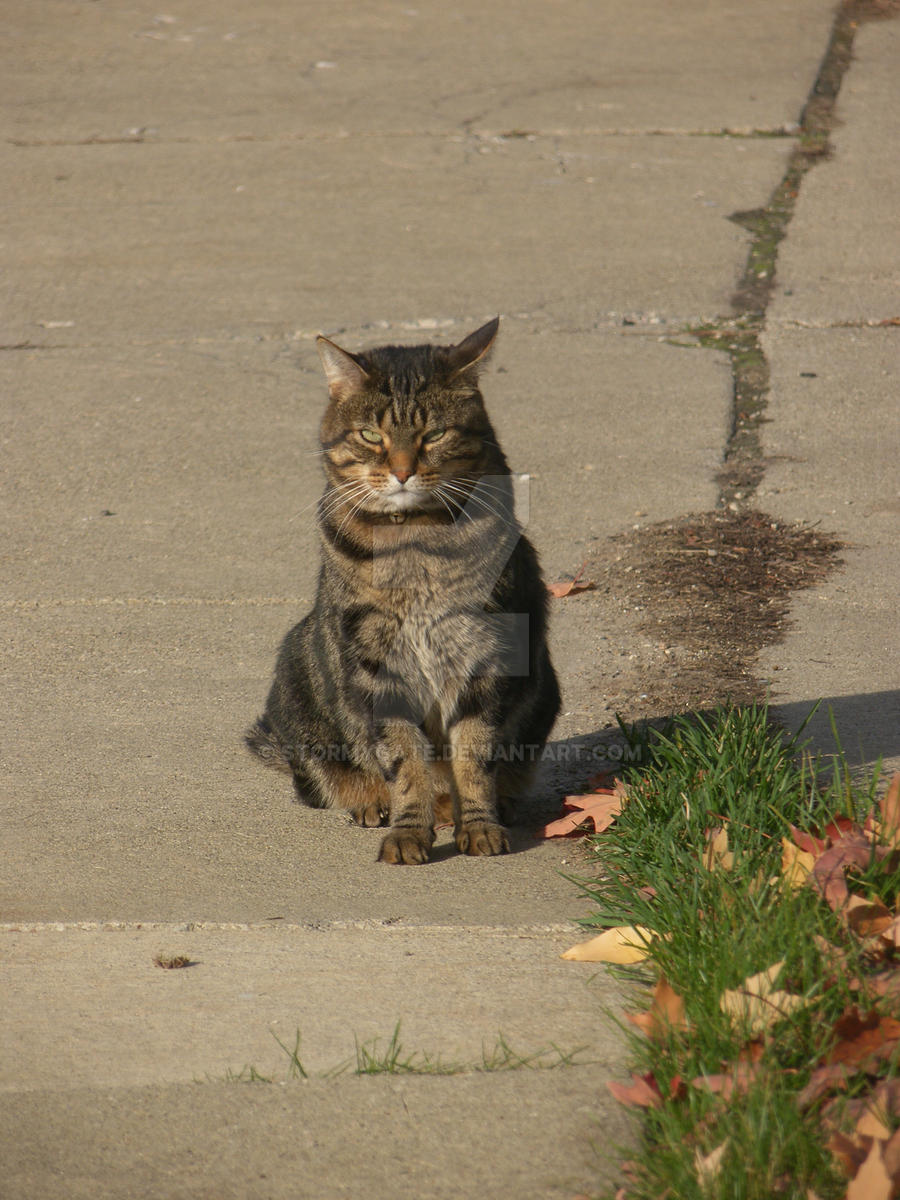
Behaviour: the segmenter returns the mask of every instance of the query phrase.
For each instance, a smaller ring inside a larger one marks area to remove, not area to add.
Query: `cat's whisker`
[[[488,501],[483,495],[479,495],[478,485],[469,491],[461,486],[450,481],[444,481],[442,486],[465,498],[467,508],[470,504],[495,516],[500,520],[511,527],[515,526],[514,515],[505,513]],[[460,505],[461,512],[466,510]]]
[[[345,516],[338,528],[335,535],[336,539],[339,539],[344,528],[347,524],[363,506],[367,494],[363,494],[353,505]],[[367,491],[369,490],[367,485]]]
[[[362,481],[353,480],[337,485],[323,495],[319,495],[315,499],[291,516],[290,520],[295,520],[302,516],[317,505],[322,505],[327,497],[331,497],[333,492],[343,492],[353,487]]]
[[[432,491],[446,508],[455,522],[459,516],[464,516],[474,523],[474,519],[470,514],[466,512],[464,507],[450,494],[445,498],[443,492],[446,484],[439,484]],[[456,511],[454,515],[453,507]]]
[[[330,516],[344,504],[365,496],[371,489],[366,481],[354,481],[349,484],[342,485],[320,498],[320,507],[319,512],[321,517]]]
[[[440,488],[436,487],[432,492],[441,503],[455,523],[456,518],[454,514],[453,510],[447,500],[441,495]]]

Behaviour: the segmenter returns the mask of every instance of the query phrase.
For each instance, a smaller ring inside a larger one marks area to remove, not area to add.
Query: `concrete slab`
[[[73,5],[55,0],[12,14],[6,28],[7,60],[2,94],[5,136],[22,141],[151,138],[288,138],[319,133],[503,130],[772,129],[797,121],[828,37],[833,7],[829,0],[801,0],[787,7],[772,0],[759,0],[750,8],[733,0],[691,10],[652,0],[642,6],[639,21],[627,0],[608,0],[601,8],[587,0],[567,0],[549,7],[538,0],[520,2],[514,11],[474,4],[400,6],[380,0],[346,0],[326,6],[293,0],[268,0],[263,9],[237,0],[196,0],[186,12],[161,13],[155,3]]]
[[[118,343],[143,345],[329,332],[386,320],[437,323],[497,312],[539,314],[568,329],[621,323],[622,314],[659,314],[677,324],[725,311],[746,257],[749,234],[727,218],[733,210],[761,205],[782,173],[791,142],[786,139],[572,138],[497,139],[474,154],[463,139],[393,139],[380,135],[360,142],[334,138],[311,145],[240,143],[197,146],[180,144],[69,146],[0,149],[0,168],[11,190],[5,256],[15,289],[0,332],[1,344],[106,349]]]
[[[311,1077],[356,1067],[355,1044],[385,1053],[399,1021],[404,1058],[472,1071],[494,1059],[499,1037],[522,1057],[537,1055],[548,1066],[576,1050],[576,1061],[619,1063],[622,1038],[603,1011],[620,1005],[621,988],[591,964],[570,964],[558,956],[580,936],[574,929],[547,933],[519,922],[511,929],[386,925],[371,921],[348,927],[328,923],[317,929],[272,922],[235,929],[165,925],[150,928],[34,927],[1,931],[5,1049],[0,1071],[0,1090],[60,1090],[217,1081],[250,1065],[275,1081],[290,1078],[289,1061],[275,1039],[292,1048],[300,1035],[300,1060]],[[159,953],[188,955],[194,966],[164,970],[152,962]]]
[[[491,1196],[506,1200],[564,1200],[596,1188],[596,1179],[617,1180],[616,1149],[628,1139],[633,1124],[623,1109],[606,1108],[602,1069],[579,1069],[451,1078],[383,1077],[268,1085],[182,1085],[116,1090],[30,1091],[0,1099],[4,1130],[4,1195],[10,1200],[120,1200],[124,1196],[171,1200],[247,1200],[340,1200],[367,1195],[405,1200],[457,1200],[461,1196]]]
[[[897,330],[793,330],[775,327],[768,331],[763,341],[771,368],[771,392],[763,440],[769,467],[759,493],[760,505],[777,517],[818,523],[847,542],[843,566],[821,585],[796,595],[791,608],[793,627],[785,643],[765,651],[759,664],[789,722],[796,727],[819,698],[825,701],[807,732],[826,754],[834,751],[828,709],[832,708],[842,745],[851,762],[862,766],[884,756],[886,770],[900,769],[900,662],[897,651],[900,563],[896,554],[899,504],[895,449],[900,441],[900,411],[897,404],[900,365]]]
[[[289,783],[245,757],[239,735],[263,701],[277,641],[310,601],[315,565],[309,505],[320,489],[311,457],[322,392],[310,335],[338,331],[349,345],[457,336],[497,311],[508,318],[485,391],[515,465],[529,480],[529,526],[552,574],[577,568],[590,542],[630,524],[710,507],[729,394],[724,359],[658,343],[670,328],[727,311],[749,236],[727,215],[763,203],[779,176],[830,29],[832,0],[674,9],[669,5],[526,0],[514,15],[464,4],[401,9],[378,0],[330,5],[202,0],[187,17],[149,5],[50,3],[20,8],[6,24],[3,171],[10,215],[2,254],[12,289],[0,339],[8,395],[2,439],[9,470],[2,625],[11,648],[7,706],[16,735],[3,741],[4,914],[30,932],[4,932],[9,986],[3,1188],[12,1196],[246,1197],[566,1197],[612,1184],[616,1172],[591,1144],[613,1153],[630,1128],[603,1085],[623,1065],[621,1041],[600,1007],[620,1012],[624,997],[594,968],[559,963],[560,923],[588,909],[561,872],[581,869],[570,845],[537,844],[520,828],[510,856],[487,862],[455,855],[444,832],[433,864],[392,871],[373,862],[378,835],[291,803]],[[352,1053],[352,1036],[387,1038],[399,1018],[409,1048],[469,1059],[499,1030],[518,1048],[592,1043],[594,1065],[538,1073],[296,1081],[254,1087],[187,1080],[280,1063],[269,1030],[301,1031],[310,1066],[331,1065]],[[565,761],[607,722],[603,673],[631,657],[634,634],[613,594],[557,606],[554,636],[567,702],[533,815],[591,767]],[[157,950],[186,951],[199,965],[164,973],[149,961]],[[723,129],[764,130],[776,138],[703,137]]]
[[[170,604],[282,604],[284,627],[312,603],[318,566],[314,508],[323,483],[317,455],[319,422],[328,395],[312,339],[258,343],[24,352],[0,356],[0,385],[13,400],[0,418],[6,470],[0,488],[4,504],[4,604]],[[589,539],[612,534],[640,514],[659,520],[678,509],[712,508],[728,413],[730,381],[726,356],[701,355],[623,332],[569,334],[549,330],[539,321],[504,319],[498,350],[482,381],[486,399],[513,468],[529,477],[521,483],[522,510],[550,575],[577,568]],[[449,340],[447,333],[394,328],[347,333],[353,349],[383,341]],[[460,337],[469,329],[455,321],[448,335]],[[551,396],[554,418],[544,416]]]
[[[265,700],[276,646],[291,619],[285,607],[150,604],[83,606],[6,613],[6,635],[18,649],[9,677],[10,726],[17,734],[4,742],[3,820],[5,835],[1,913],[8,919],[257,920],[273,917],[296,922],[367,918],[481,925],[556,922],[586,911],[562,876],[570,845],[536,843],[531,828],[517,831],[514,853],[497,861],[458,856],[446,831],[433,861],[419,871],[387,870],[375,861],[380,834],[347,824],[342,815],[296,805],[288,776],[262,768],[242,746],[242,733]],[[558,792],[538,794],[538,811],[558,808]]]
[[[6,629],[9,739],[3,748],[7,849],[3,911],[9,918],[171,920],[349,919],[357,915],[500,924],[553,921],[585,910],[559,875],[567,849],[536,844],[525,828],[517,836],[518,851],[493,873],[455,855],[415,880],[397,878],[373,861],[378,835],[294,804],[288,779],[260,769],[241,747],[242,733],[264,702],[278,643],[312,602],[318,563],[312,507],[322,484],[314,455],[322,387],[311,347],[268,344],[108,352],[99,385],[96,356],[85,350],[6,356],[19,404],[8,415],[7,589],[0,622]],[[725,434],[729,381],[724,362],[634,335],[549,333],[512,321],[484,387],[512,462],[530,474],[521,486],[529,532],[543,552],[549,578],[577,570],[593,544],[637,520],[713,506],[713,479]],[[593,594],[553,608],[554,653],[564,680],[565,708],[529,820],[547,819],[566,790],[577,790],[596,766],[568,737],[596,731],[613,716],[598,709],[611,658],[622,653],[615,597]],[[246,380],[260,380],[251,405],[245,398]],[[539,415],[552,394],[553,423]]]
[[[897,236],[897,190],[893,155],[884,151],[900,141],[900,84],[896,67],[900,56],[900,23],[880,21],[863,25],[855,36],[852,66],[845,79],[837,105],[838,123],[831,136],[834,154],[805,177],[801,197],[790,228],[790,235],[779,249],[778,282],[768,316],[772,322],[792,321],[827,326],[846,321],[875,323],[900,316],[900,240]]]

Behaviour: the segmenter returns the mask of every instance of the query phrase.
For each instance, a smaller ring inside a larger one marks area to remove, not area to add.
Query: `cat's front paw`
[[[433,829],[402,828],[389,831],[383,839],[377,860],[387,863],[416,865],[427,862],[434,839]]]
[[[498,823],[486,821],[475,821],[462,826],[456,831],[455,839],[458,850],[462,853],[474,856],[487,856],[498,855],[509,851],[509,845],[505,828]]]
[[[352,819],[356,824],[366,827],[376,827],[384,824],[388,816],[388,809],[376,800],[368,803],[362,804],[350,809],[349,812]]]

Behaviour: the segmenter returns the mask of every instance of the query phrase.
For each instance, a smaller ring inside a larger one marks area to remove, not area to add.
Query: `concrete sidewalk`
[[[351,349],[386,341],[454,340],[499,311],[502,335],[482,388],[514,470],[529,476],[529,529],[550,578],[577,569],[591,544],[638,524],[714,509],[732,402],[728,357],[679,349],[667,336],[727,314],[750,238],[728,215],[763,205],[782,176],[834,20],[824,0],[682,9],[663,3],[523,0],[512,17],[500,7],[222,0],[176,8],[53,1],[19,8],[5,23],[1,162],[8,207],[3,253],[10,293],[3,316],[4,580],[0,616],[8,649],[2,795],[3,1197],[271,1198],[566,1197],[610,1187],[633,1127],[604,1084],[624,1071],[621,987],[590,965],[559,962],[589,906],[567,876],[588,869],[571,844],[538,843],[532,829],[592,772],[580,750],[613,724],[609,679],[627,677],[647,641],[615,596],[596,591],[553,607],[553,639],[565,703],[531,815],[502,860],[464,859],[443,839],[427,867],[392,870],[374,861],[379,835],[291,802],[289,785],[245,754],[240,734],[262,705],[280,637],[311,603],[318,561],[312,508],[322,486],[313,452],[325,392],[311,337],[335,333]],[[840,573],[797,602],[795,631],[763,662],[791,716],[822,695],[844,699],[856,761],[900,754],[896,666],[896,394],[899,328],[875,324],[896,315],[895,161],[873,149],[896,142],[898,23],[863,26],[842,97],[834,158],[808,175],[780,261],[766,338],[772,381],[761,506],[779,517],[819,521],[854,544]],[[384,1049],[398,1024],[405,1052],[471,1068],[455,1075],[330,1075],[363,1045]],[[580,1050],[570,1066],[484,1072],[500,1037],[521,1056]],[[310,1079],[294,1079],[273,1035],[298,1051]],[[188,955],[189,970],[159,970],[157,953]]]

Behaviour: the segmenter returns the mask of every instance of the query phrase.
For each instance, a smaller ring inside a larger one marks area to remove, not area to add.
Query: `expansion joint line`
[[[860,22],[894,14],[862,0],[845,0],[836,14],[826,52],[800,118],[797,140],[783,176],[763,208],[733,213],[730,219],[749,230],[752,235],[744,271],[731,301],[732,314],[686,330],[701,346],[728,352],[732,365],[732,414],[722,468],[718,474],[718,508],[738,512],[750,508],[766,467],[759,435],[768,402],[769,368],[761,342],[767,309],[773,293],[779,244],[787,233],[805,174],[831,154],[830,134],[835,122],[835,106],[845,74],[851,61],[854,38]]]

